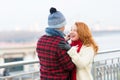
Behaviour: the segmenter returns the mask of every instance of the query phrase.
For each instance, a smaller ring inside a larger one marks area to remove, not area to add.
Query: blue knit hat
[[[66,25],[66,20],[64,16],[61,12],[56,10],[56,8],[52,8],[54,7],[50,8],[50,13],[48,17],[48,24],[49,28],[60,28]]]

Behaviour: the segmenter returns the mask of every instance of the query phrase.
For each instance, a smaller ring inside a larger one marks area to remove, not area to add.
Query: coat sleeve
[[[61,50],[59,48],[59,52],[60,51],[58,57],[59,55],[59,60],[58,58],[59,62],[59,63],[63,70],[69,71],[73,70],[73,69],[75,66],[73,62],[72,61],[72,60],[69,55],[68,55],[66,50]]]
[[[77,47],[72,47],[68,52],[69,56],[71,57],[73,62],[76,66],[78,68],[83,68],[87,66],[92,60],[93,62],[94,52],[94,51],[92,47],[82,47],[79,53],[77,53]]]

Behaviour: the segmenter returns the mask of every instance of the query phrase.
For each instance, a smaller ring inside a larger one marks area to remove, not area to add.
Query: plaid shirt
[[[63,50],[58,47],[59,42],[63,40],[64,41],[65,41],[64,38],[62,38],[58,36],[49,36],[45,35],[41,37],[38,41],[36,50],[37,50],[38,55],[40,63],[40,80],[68,80],[70,71],[74,68],[74,64],[72,63],[71,59],[66,52],[66,50]]]

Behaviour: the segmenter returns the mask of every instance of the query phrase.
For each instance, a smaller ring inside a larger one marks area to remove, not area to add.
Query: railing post
[[[96,75],[97,73],[96,72],[95,63],[93,61],[93,65],[91,66],[93,66],[92,71],[93,76],[93,80],[95,80]]]

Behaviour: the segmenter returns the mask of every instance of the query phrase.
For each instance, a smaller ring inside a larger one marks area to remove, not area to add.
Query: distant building
[[[37,60],[38,59],[37,56],[35,48],[35,46],[30,47],[32,46],[27,46],[23,45],[20,47],[21,46],[16,46],[12,47],[14,46],[5,48],[0,48],[0,64],[3,65],[1,64],[11,62],[22,61]],[[16,66],[7,68],[8,71],[9,69],[9,72],[24,71],[32,71],[33,69],[37,69],[39,65],[34,65],[36,64],[32,65],[26,65],[22,66],[24,65],[18,66]],[[5,75],[3,74],[6,69],[0,69],[0,74],[2,74]]]

